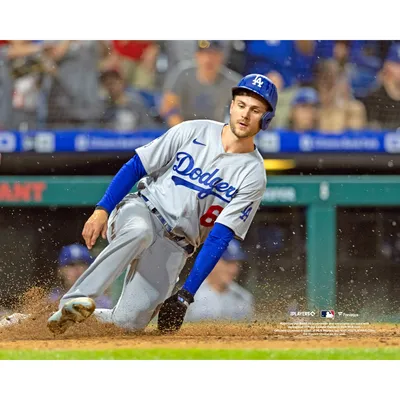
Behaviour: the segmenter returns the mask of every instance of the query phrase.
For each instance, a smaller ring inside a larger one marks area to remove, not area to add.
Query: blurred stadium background
[[[257,145],[265,160],[266,170],[272,184],[244,244],[248,257],[240,273],[239,282],[254,294],[260,317],[288,316],[290,311],[325,307],[362,315],[369,319],[398,321],[400,301],[400,114],[400,45],[397,41],[82,41],[4,41],[0,42],[0,206],[0,307],[10,308],[20,294],[33,285],[52,286],[56,283],[57,257],[62,246],[81,241],[82,227],[112,176],[133,155],[134,149],[158,136],[183,119],[209,118],[227,120],[232,84],[248,72],[265,74],[276,83],[279,93],[278,112],[270,130],[257,135]],[[106,244],[100,241],[94,251],[99,251]],[[347,191],[352,192],[353,200],[348,200]]]

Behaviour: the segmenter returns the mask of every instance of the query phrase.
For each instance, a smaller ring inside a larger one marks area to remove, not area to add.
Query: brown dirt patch
[[[0,331],[0,349],[99,349],[122,348],[216,348],[223,349],[240,348],[244,349],[309,348],[328,348],[359,347],[363,348],[384,347],[400,347],[400,328],[396,325],[369,325],[368,328],[375,330],[366,334],[358,334],[350,333],[345,336],[326,337],[316,336],[304,336],[297,334],[276,334],[275,329],[279,328],[279,324],[256,323],[252,324],[185,324],[179,333],[168,335],[160,335],[154,325],[149,326],[144,333],[129,333],[110,325],[101,324],[91,318],[84,323],[76,325],[63,335],[55,336],[48,331],[46,327],[47,315],[42,315]]]
[[[284,328],[278,323],[255,322],[250,324],[230,323],[232,324],[216,323],[184,324],[180,332],[169,335],[160,335],[154,324],[149,326],[144,332],[138,333],[127,332],[114,326],[98,323],[94,318],[90,318],[82,324],[78,324],[70,329],[64,335],[56,336],[47,330],[46,323],[47,319],[55,309],[55,305],[49,305],[45,299],[44,293],[34,289],[21,303],[17,310],[33,314],[31,318],[11,327],[0,329],[0,349],[97,349],[130,348],[206,348],[229,349],[233,348],[250,349],[273,349],[296,348],[300,349],[356,347],[360,348],[389,347],[400,347],[400,325],[390,324],[368,325],[363,327],[373,331],[362,333],[349,332],[344,336],[304,336],[298,333],[277,333],[276,330]]]

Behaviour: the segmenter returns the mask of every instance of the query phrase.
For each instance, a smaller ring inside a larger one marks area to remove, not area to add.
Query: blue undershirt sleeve
[[[188,290],[194,296],[198,289],[217,263],[233,238],[234,234],[233,230],[222,224],[216,223],[215,224],[204,243],[203,246],[196,259],[193,267],[182,289]]]
[[[115,207],[130,191],[135,184],[142,178],[147,175],[143,165],[138,155],[136,155],[123,165],[123,166],[114,177],[106,191],[103,197],[97,205],[105,209],[110,214]]]

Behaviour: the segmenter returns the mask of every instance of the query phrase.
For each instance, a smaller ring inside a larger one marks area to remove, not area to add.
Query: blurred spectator
[[[52,46],[47,53],[49,57],[54,63],[53,75],[48,75],[45,86],[48,91],[47,104],[48,104],[47,119],[48,127],[63,128],[73,127],[78,128],[92,125],[96,125],[100,117],[101,109],[101,103],[99,95],[98,72],[98,66],[100,59],[100,50],[101,43],[98,41],[83,41],[67,40],[51,42]]]
[[[333,57],[338,63],[341,68],[345,67],[350,57],[351,41],[345,40],[337,40],[339,41],[335,41],[335,44],[333,50]]]
[[[266,76],[274,83],[276,87],[278,92],[281,92],[284,88],[284,81],[282,76],[279,72],[275,71],[270,71]]]
[[[266,76],[277,86],[278,96],[277,111],[276,115],[272,121],[269,129],[283,128],[287,128],[289,123],[291,108],[292,101],[300,86],[299,84],[295,84],[291,86],[284,89],[284,83],[282,75],[276,71],[270,71]]]
[[[381,85],[378,89],[371,93],[363,99],[367,111],[368,121],[371,128],[382,129],[396,129],[400,127],[400,44],[393,44],[390,49],[381,72]]]
[[[335,59],[321,61],[318,65],[315,80],[315,85],[318,92],[320,103],[320,108],[318,129],[322,132],[331,133],[340,133],[346,130],[355,130],[364,129],[366,122],[366,116],[365,109],[362,103],[353,98],[348,82],[341,73],[340,66]]]
[[[256,73],[263,73],[273,81],[277,87],[279,95],[276,116],[270,125],[270,129],[283,128],[287,128],[289,123],[292,101],[298,89],[303,86],[311,86],[313,78],[313,71],[317,58],[317,41],[249,41],[248,44],[247,54],[246,73],[250,73],[253,69]]]
[[[13,51],[19,47],[19,50],[10,61],[10,65],[14,86],[12,101],[13,107],[13,127],[19,131],[33,130],[38,127],[38,108],[40,105],[40,89],[43,77],[45,73],[49,73],[54,64],[49,62],[46,52],[50,48],[42,43],[30,41],[9,41]]]
[[[347,97],[351,100],[347,111],[348,117],[348,124],[341,123],[351,129],[362,129],[366,123],[365,111],[359,102],[353,100],[366,94],[366,90],[374,84],[376,72],[379,65],[379,60],[375,54],[377,50],[375,41],[365,41],[325,40],[323,41],[297,41],[294,47],[298,49],[294,52],[294,71],[297,71],[295,83],[291,86],[282,88],[279,94],[276,116],[270,125],[272,129],[277,128],[288,128],[292,100],[300,87],[312,86],[314,82],[310,82],[310,78],[314,80],[317,67],[326,60],[333,59],[337,64],[337,74],[335,86],[342,88],[342,93],[347,95],[339,97]],[[338,119],[337,114],[344,115],[336,109],[334,119]],[[273,71],[268,74],[277,75],[278,71]],[[338,127],[335,131],[341,131]],[[326,121],[326,117],[322,118]]]
[[[12,81],[8,63],[8,45],[7,41],[2,41],[0,48],[0,129],[9,129],[12,124]]]
[[[292,102],[291,106],[291,110],[289,122],[289,129],[298,133],[302,133],[314,130],[316,129],[318,118],[318,107],[319,101],[317,92],[312,88],[299,88]]]
[[[168,62],[168,68],[171,69],[175,67],[178,64],[183,61],[192,61],[196,56],[196,52],[198,48],[198,41],[194,40],[171,40],[164,43],[166,53]],[[231,53],[231,41],[220,41],[222,51],[224,55],[223,60],[224,65],[229,58]]]
[[[335,41],[333,49],[333,58],[337,63],[339,68],[339,72],[340,78],[344,80],[344,84],[348,84],[350,82],[352,65],[350,62],[351,42],[343,40],[341,41]]]
[[[86,270],[89,267],[93,260],[88,250],[85,246],[78,244],[71,244],[73,245],[64,246],[59,254],[58,267],[58,273],[59,285],[53,289],[50,295],[50,300],[53,302],[57,302],[73,285]],[[95,299],[96,306],[102,308],[112,308],[111,300],[107,295],[102,295]]]
[[[366,96],[366,95],[377,87],[377,82],[376,78],[382,65],[382,59],[380,53],[381,41],[363,40],[357,40],[352,42],[351,40],[349,62],[351,63],[350,78],[351,85],[355,98],[360,99]]]
[[[244,74],[246,58],[245,60],[245,52],[246,46],[244,40],[234,40],[229,42],[229,51],[227,55],[227,60],[225,65],[232,70],[242,75]]]
[[[320,59],[328,59],[333,58],[344,68],[355,98],[360,99],[369,93],[376,85],[376,76],[381,66],[381,42],[368,40],[354,40],[350,41],[340,40],[326,40],[322,41],[317,41],[317,54]]]
[[[376,86],[376,76],[381,64],[378,54],[379,49],[377,41],[344,41],[339,40],[334,42],[333,51],[333,58],[338,62],[342,75],[347,81],[355,98],[363,98],[372,88]]]
[[[318,58],[317,53],[317,44],[315,40],[300,40],[298,41],[294,41],[292,68],[292,73],[294,76],[293,80],[291,83],[292,85],[298,83],[302,85],[311,85],[313,81],[313,72]]]
[[[312,79],[312,70],[317,58],[315,41],[271,40],[264,41],[260,40],[251,40],[246,42],[246,64],[244,74],[253,73],[257,73],[267,75],[272,71],[276,71],[282,76],[285,88],[289,87],[298,82],[306,82],[308,85]]]
[[[116,69],[120,71],[123,78],[128,86],[132,86],[138,89],[154,90],[156,85],[156,63],[159,52],[159,45],[154,41],[113,40],[110,44],[110,54],[100,63],[100,70],[105,70]]]
[[[176,66],[169,74],[166,79],[163,97],[161,103],[161,114],[165,119],[169,126],[173,126],[185,120],[204,119],[212,119],[223,122],[229,113],[229,105],[232,98],[231,89],[240,80],[240,76],[223,65],[223,60],[224,56],[222,43],[219,41],[199,41],[195,62],[183,62]]]
[[[363,50],[360,43],[353,41],[340,40],[334,42],[332,58],[337,62],[339,69],[339,76],[338,80],[341,81],[343,86],[347,86],[349,93],[353,96],[355,91],[359,93],[358,87],[360,84],[367,85],[366,79],[368,79],[352,60],[356,58],[360,58],[360,54]],[[375,74],[372,79],[369,76],[369,80],[375,80]],[[362,63],[360,62],[360,68]]]
[[[375,42],[379,43],[378,44],[379,48],[378,54],[377,54],[381,60],[383,64],[387,57],[391,48],[394,44],[400,44],[400,40],[380,40]]]
[[[13,129],[17,123],[16,118],[16,114],[13,110],[13,77],[17,79],[25,74],[32,64],[38,65],[38,59],[41,55],[42,45],[28,41],[3,41],[0,41],[0,128],[5,129]],[[18,85],[15,92],[18,97],[20,93]]]
[[[251,73],[257,73],[266,75],[272,71],[277,71],[282,77],[284,81],[284,86],[290,86],[292,83],[292,78],[289,73],[288,70],[291,63],[291,57],[293,49],[293,41],[251,40],[246,42],[246,63],[244,75]]]
[[[210,118],[224,121],[228,114],[228,107],[224,104],[226,88],[240,78],[234,71],[244,74],[249,72],[266,74],[276,84],[279,92],[278,112],[269,128],[287,128],[291,111],[291,104],[297,89],[313,85],[309,82],[313,77],[321,102],[321,120],[317,129],[336,133],[349,129],[362,129],[366,124],[366,107],[371,128],[395,129],[399,126],[397,118],[396,59],[393,55],[398,41],[345,40],[303,41],[251,41],[126,41],[122,40],[94,41],[45,41],[1,40],[0,45],[0,128],[21,130],[42,129],[45,122],[49,128],[89,128],[99,126],[100,120],[108,120],[109,127],[113,127],[110,107],[105,118],[101,118],[103,109],[99,91],[98,71],[118,70],[126,84],[127,93],[132,86],[135,98],[139,101],[135,109],[143,105],[150,117],[149,121],[161,126],[160,111],[171,126],[185,119]],[[126,120],[121,130],[128,131],[132,125],[129,113],[122,112],[119,120]],[[162,97],[156,89],[162,86],[166,89]],[[367,95],[365,107],[355,99],[363,99]],[[165,85],[162,81],[166,72],[167,77]],[[326,61],[316,65],[317,61]],[[382,69],[383,56],[385,61]]]
[[[233,281],[238,277],[241,262],[245,260],[245,255],[238,241],[233,239],[224,253],[210,274],[200,287],[196,294],[194,303],[189,306],[185,321],[216,320],[241,320],[252,319],[254,312],[254,303],[252,294],[235,282]]]
[[[115,70],[102,72],[100,79],[106,93],[106,98],[104,102],[104,113],[101,122],[101,127],[107,129],[114,130],[118,132],[129,132],[134,131],[140,128],[151,128],[156,126],[148,111],[144,102],[140,95],[131,90],[127,90],[122,77],[119,72]]]

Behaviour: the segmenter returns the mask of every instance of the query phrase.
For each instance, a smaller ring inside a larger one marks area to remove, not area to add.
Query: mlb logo
[[[335,311],[333,310],[325,310],[321,311],[321,317],[324,318],[334,319],[335,313]]]

